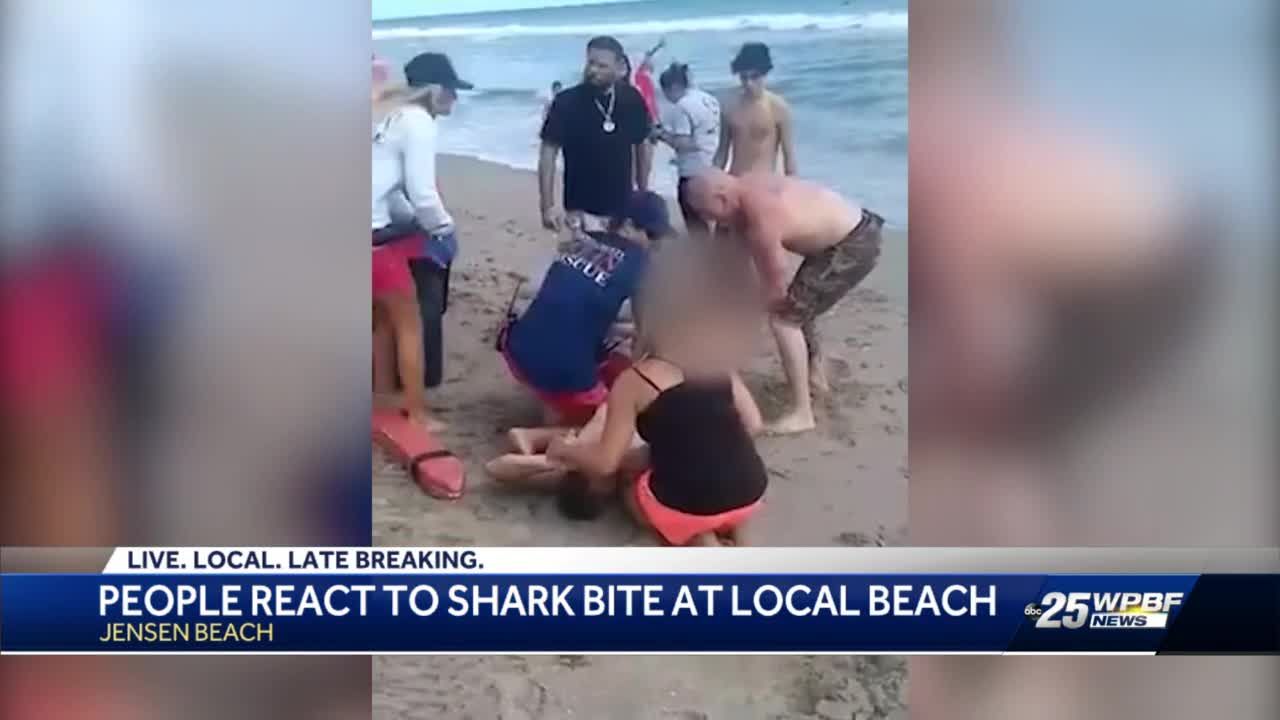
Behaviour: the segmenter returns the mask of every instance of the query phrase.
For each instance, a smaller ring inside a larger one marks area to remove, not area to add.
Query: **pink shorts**
[[[653,494],[650,485],[652,470],[646,470],[636,480],[634,486],[635,498],[641,513],[665,541],[674,546],[686,545],[697,536],[709,532],[724,533],[734,529],[751,517],[763,505],[763,499],[746,506],[714,515],[693,515],[669,508],[661,503]]]
[[[416,296],[416,286],[409,265],[410,260],[422,257],[425,253],[426,240],[422,235],[412,234],[373,248],[372,255],[372,293],[375,298],[390,294]]]
[[[587,390],[570,392],[547,392],[540,390],[527,381],[514,360],[504,346],[502,350],[502,354],[513,377],[532,391],[543,403],[554,411],[566,424],[578,426],[588,423],[602,404],[606,402],[609,390],[618,376],[631,365],[630,357],[612,351],[599,367],[598,379],[595,385]]]

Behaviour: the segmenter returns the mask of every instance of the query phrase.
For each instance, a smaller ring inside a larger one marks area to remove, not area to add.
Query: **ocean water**
[[[596,34],[614,34],[636,60],[663,37],[668,44],[655,60],[656,74],[673,60],[689,63],[694,84],[716,95],[732,91],[738,85],[728,66],[741,43],[758,40],[770,45],[775,65],[769,85],[792,105],[800,175],[822,182],[884,215],[891,226],[907,226],[907,0],[797,0],[787,3],[758,0],[654,0],[605,5],[395,20],[373,24],[374,51],[398,67],[420,51],[448,52],[462,76],[477,86],[475,91],[464,93],[455,112],[442,127],[442,150],[528,169],[535,168],[542,109],[552,81],[559,80],[570,86],[581,77],[586,41]],[[673,193],[676,178],[667,147],[661,146],[655,161],[655,189]]]

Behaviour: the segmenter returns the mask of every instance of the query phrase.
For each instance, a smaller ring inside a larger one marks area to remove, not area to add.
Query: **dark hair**
[[[766,44],[759,42],[750,42],[744,44],[731,64],[731,71],[736,74],[747,72],[758,72],[765,75],[773,69],[770,51]]]
[[[667,89],[675,85],[679,85],[687,88],[690,86],[688,65],[673,62],[666,70],[661,73],[659,80],[660,84],[663,89]]]
[[[623,47],[619,41],[612,36],[603,35],[592,38],[587,45],[587,50],[608,50],[615,54],[616,57],[625,62],[626,58]]]
[[[558,80],[553,82],[551,85],[552,89],[561,88],[563,87],[563,83]]]
[[[584,521],[593,520],[601,515],[605,507],[607,497],[599,496],[592,491],[588,479],[580,473],[572,472],[566,475],[561,482],[557,495],[557,504],[562,514],[569,519]]]
[[[606,225],[607,232],[612,233],[616,233],[628,222],[628,218],[621,214],[619,215],[610,217]],[[664,233],[651,231],[645,228],[643,231],[650,242],[657,243],[663,239]]]

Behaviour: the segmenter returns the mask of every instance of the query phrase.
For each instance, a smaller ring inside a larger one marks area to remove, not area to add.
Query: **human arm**
[[[649,141],[652,131],[652,121],[645,103],[639,91],[632,87],[627,87],[621,92],[628,92],[629,96],[624,106],[627,139],[632,143],[634,182],[635,188],[640,191],[648,191],[652,162],[652,146]]]
[[[654,46],[647,51],[644,56],[644,61],[646,62],[651,61],[654,56],[665,47],[665,38],[663,38]]]
[[[748,205],[746,221],[742,226],[741,235],[754,262],[764,290],[766,302],[771,305],[786,299],[786,251],[784,247],[782,230],[776,219],[778,214],[771,205],[776,201],[766,196]]]
[[[610,477],[616,473],[627,451],[631,447],[636,428],[637,405],[642,387],[641,382],[634,372],[625,372],[618,378],[610,392],[606,407],[605,427],[597,441],[577,443],[561,439],[554,442],[548,450],[549,459],[569,466],[597,481]]]
[[[735,407],[742,422],[749,435],[754,436],[760,433],[764,426],[762,415],[756,402],[738,374],[734,373],[731,378],[733,398]]]
[[[693,152],[698,149],[696,142],[691,135],[678,135],[674,134],[669,131],[662,131],[659,135],[659,139],[666,143],[674,150],[678,152]]]
[[[694,136],[695,128],[689,113],[685,108],[677,104],[665,117],[665,122],[656,132],[658,139],[667,144],[674,150],[678,152],[692,152],[698,150]]]
[[[727,107],[722,103],[719,127],[719,139],[716,151],[713,158],[713,163],[715,167],[721,170],[725,170],[729,161],[731,141],[731,134]]]
[[[407,199],[420,226],[429,233],[446,229],[453,224],[453,220],[445,208],[437,187],[436,170],[436,128],[433,120],[424,113],[404,113],[401,118],[404,133],[403,156],[404,192]]]
[[[554,185],[557,156],[560,150],[558,146],[544,140],[540,148],[538,166],[539,206],[543,225],[546,229],[558,231],[560,227],[560,219],[558,209],[556,205]]]
[[[797,174],[797,162],[794,144],[794,137],[792,115],[789,107],[785,101],[778,100],[778,134],[783,163],[784,175],[793,176]]]
[[[563,93],[553,99],[546,113],[540,133],[541,144],[539,152],[538,175],[539,207],[543,225],[546,229],[558,231],[561,225],[561,217],[556,205],[555,188],[555,181],[557,158],[563,146],[566,132],[566,110]]]
[[[652,145],[647,142],[643,142],[634,146],[633,145],[635,174],[635,183],[637,191],[647,191],[649,187],[649,180],[651,172],[653,152]]]

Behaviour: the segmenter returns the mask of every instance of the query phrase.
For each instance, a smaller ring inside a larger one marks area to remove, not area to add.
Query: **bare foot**
[[[506,483],[526,484],[536,479],[541,480],[543,475],[554,472],[563,474],[563,470],[549,461],[545,455],[528,455],[512,453],[498,457],[486,463],[485,468],[489,475],[499,481]]]
[[[797,412],[792,412],[766,425],[765,432],[772,435],[784,435],[797,434],[812,430],[816,427],[816,421],[812,414],[801,414]]]
[[[693,547],[720,547],[720,544],[715,533],[701,533],[690,540],[686,545]]]
[[[825,358],[817,357],[810,360],[809,374],[811,390],[817,393],[826,394],[830,392],[831,388],[830,382],[827,373],[827,363]]]
[[[750,521],[744,521],[735,527],[722,534],[717,534],[722,545],[727,546],[745,547],[749,545],[745,530]]]
[[[513,428],[508,431],[507,436],[509,441],[519,454],[526,455],[535,455],[532,442],[527,431],[521,428]]]

